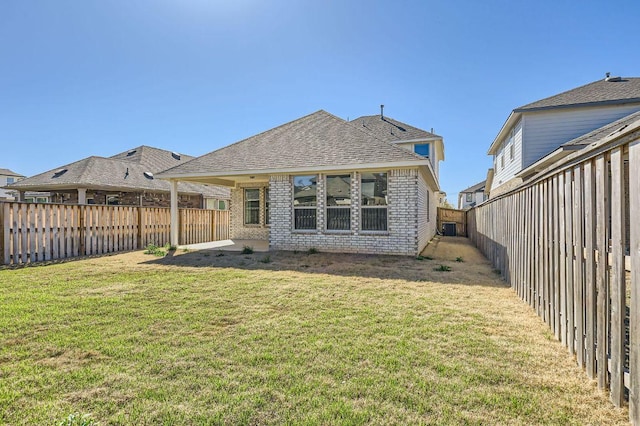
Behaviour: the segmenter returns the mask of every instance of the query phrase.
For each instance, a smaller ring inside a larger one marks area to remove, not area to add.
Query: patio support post
[[[83,205],[86,204],[86,188],[78,188],[78,203],[79,205]]]
[[[178,240],[179,236],[179,228],[178,193],[177,188],[178,182],[175,180],[171,180],[170,205],[170,217],[171,221],[170,226],[170,241],[172,246],[178,246],[179,242]]]

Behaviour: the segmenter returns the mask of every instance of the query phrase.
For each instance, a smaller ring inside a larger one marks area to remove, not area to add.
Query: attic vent
[[[153,173],[147,171],[143,173],[146,178],[150,179],[154,179]]]
[[[618,82],[622,81],[622,78],[620,76],[616,76],[612,77],[608,71],[606,74],[605,82]]]
[[[67,172],[68,169],[64,168],[60,169],[59,169],[55,171],[54,172],[54,176],[52,177],[56,178],[62,175]]]
[[[138,151],[134,149],[132,150],[131,150],[127,152],[127,156],[131,156],[137,152]]]
[[[181,159],[181,155],[180,154],[176,152],[172,152],[171,154],[174,159],[179,160]]]

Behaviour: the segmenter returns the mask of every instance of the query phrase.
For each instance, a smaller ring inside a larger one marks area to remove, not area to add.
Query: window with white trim
[[[269,188],[267,186],[264,190],[264,219],[265,225],[269,225],[270,223],[270,215],[269,217],[270,211],[270,210]]]
[[[361,173],[361,229],[364,231],[387,231],[388,227],[387,210],[387,173]]]
[[[317,226],[317,175],[312,175],[308,176],[293,176],[293,208],[294,212],[293,219],[293,228],[296,230],[315,230]]]
[[[343,231],[351,229],[351,174],[344,175],[330,175],[326,176],[326,230],[341,230]]]

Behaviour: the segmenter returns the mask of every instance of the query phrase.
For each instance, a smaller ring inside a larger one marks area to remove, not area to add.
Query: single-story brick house
[[[37,191],[48,195],[47,202],[70,204],[97,204],[154,207],[170,207],[170,183],[154,178],[157,173],[190,160],[194,157],[148,146],[140,146],[107,158],[96,156],[92,156],[21,180],[5,187],[10,190],[18,192],[21,201],[26,201],[26,191]],[[226,208],[230,199],[230,192],[228,188],[215,185],[206,185],[184,182],[178,186],[178,205],[182,208]]]
[[[216,184],[231,187],[231,239],[268,240],[270,249],[285,250],[304,250],[314,248],[324,251],[415,255],[421,252],[436,231],[436,196],[439,190],[437,163],[445,158],[442,137],[380,115],[362,117],[348,122],[322,110],[189,161],[159,174],[159,178],[169,180],[175,189],[178,181]]]

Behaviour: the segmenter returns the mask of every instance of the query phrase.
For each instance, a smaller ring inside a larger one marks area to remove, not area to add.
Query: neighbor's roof
[[[596,81],[564,92],[559,94],[536,101],[514,109],[515,112],[521,112],[555,108],[581,106],[609,104],[616,104],[634,102],[640,102],[640,78],[613,78],[608,81],[605,79]]]
[[[395,120],[389,117],[382,117],[379,115],[373,115],[371,116],[364,116],[350,121],[353,125],[360,126],[374,134],[377,137],[388,142],[410,140],[437,139],[442,139],[442,137],[426,131]]]
[[[14,172],[9,169],[0,168],[0,175],[9,176],[13,176],[22,177],[25,176]]]
[[[372,164],[411,164],[428,166],[428,160],[412,152],[382,140],[356,122],[348,122],[325,111],[321,110],[220,149],[163,172],[159,176],[164,178],[196,176],[204,176],[208,173],[214,173],[218,176],[260,171],[305,169],[310,170],[327,167]]]
[[[123,152],[110,157],[109,158],[137,163],[148,168],[146,169],[154,173],[159,172],[191,160],[195,157],[148,146],[143,145]]]
[[[471,186],[468,188],[461,191],[459,192],[464,193],[472,193],[482,191],[484,191],[486,180]]]
[[[64,166],[30,177],[8,186],[11,189],[39,191],[49,191],[59,189],[74,189],[79,187],[90,189],[115,190],[140,190],[154,192],[170,192],[170,183],[159,179],[155,179],[154,174],[163,170],[158,168],[171,161],[163,160],[162,155],[171,159],[175,163],[184,162],[194,157],[184,156],[180,159],[174,158],[171,152],[149,147],[143,146],[125,152],[110,158],[92,156]],[[226,199],[230,198],[230,192],[228,188],[218,186],[187,183],[181,182],[178,186],[178,192],[185,194],[202,194],[206,197],[213,197]],[[122,157],[130,152],[129,158]]]
[[[487,153],[489,155],[495,154],[505,134],[519,119],[523,113],[553,109],[613,105],[632,103],[640,103],[640,78],[634,77],[614,78],[608,80],[603,79],[525,105],[513,110],[494,139]]]

